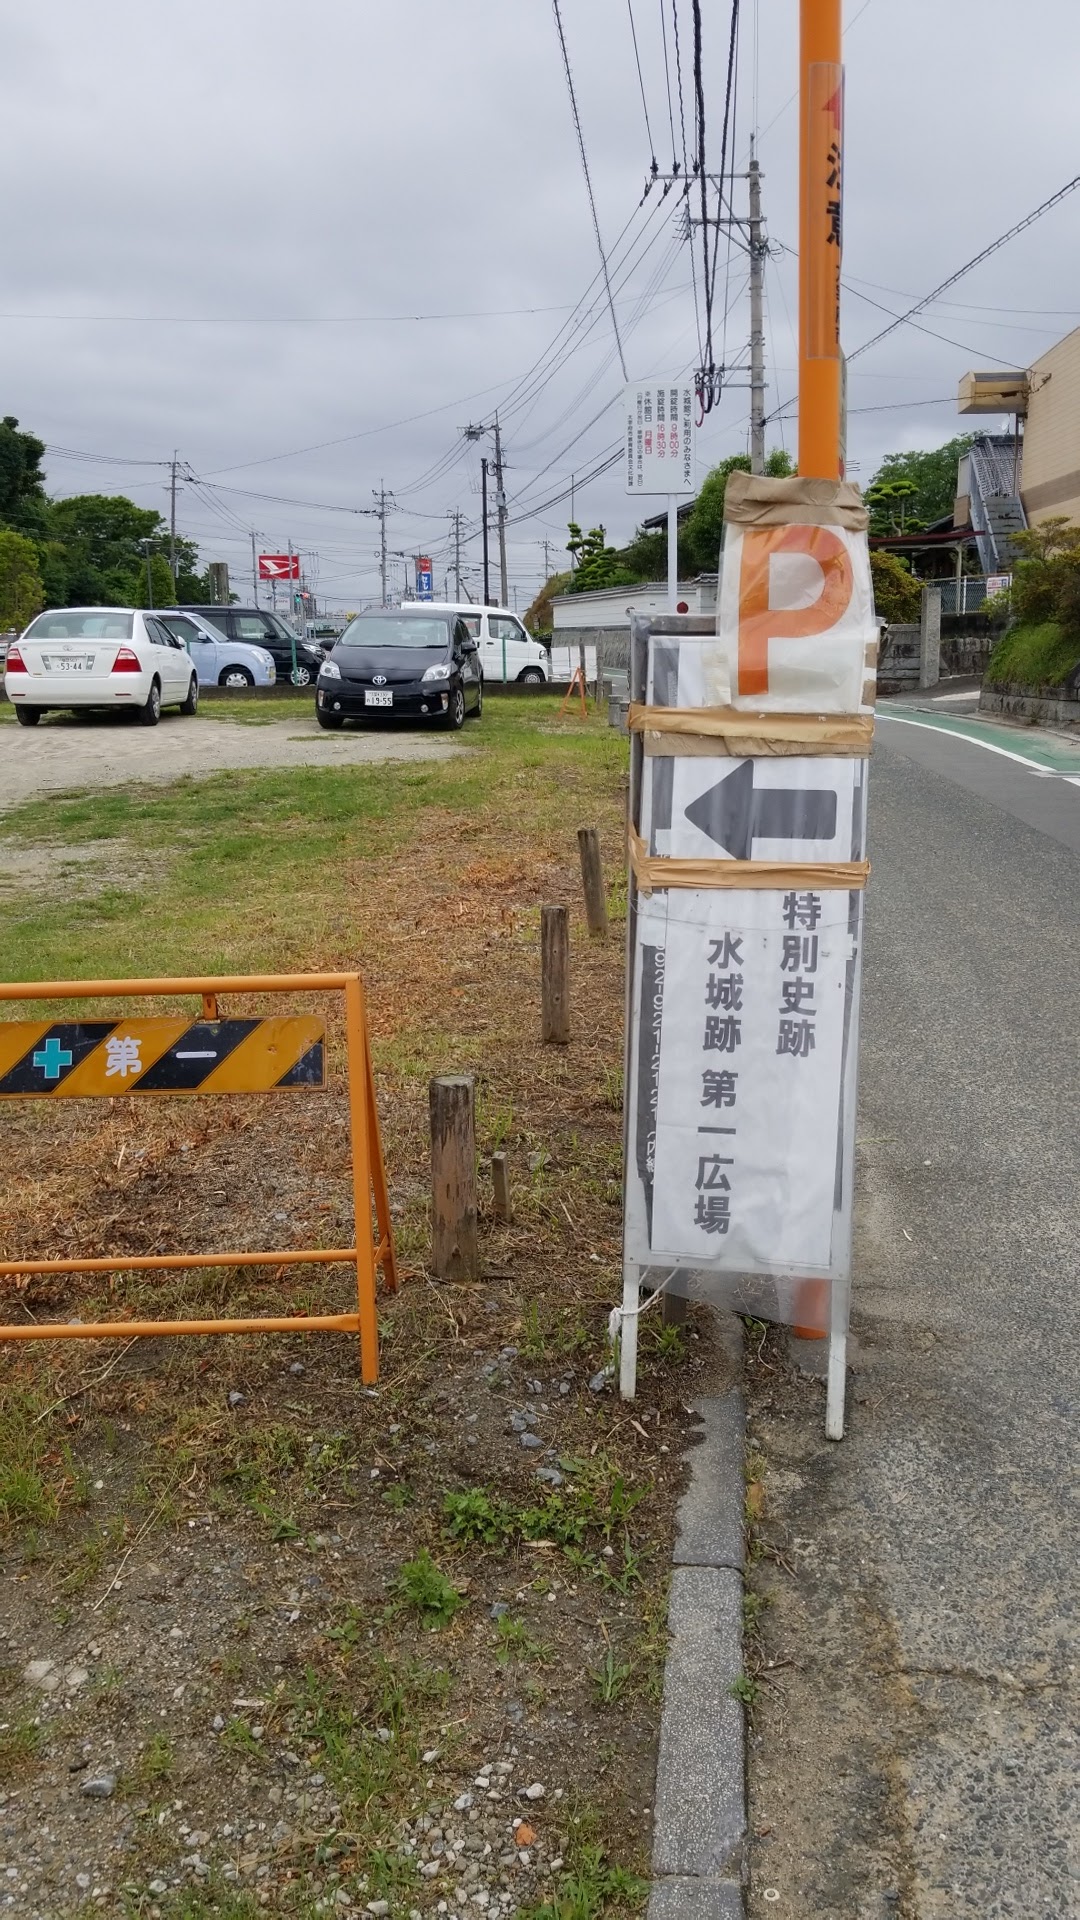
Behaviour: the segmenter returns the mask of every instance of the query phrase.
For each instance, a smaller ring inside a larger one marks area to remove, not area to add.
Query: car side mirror
[[[478,644],[476,640],[470,637],[462,643],[462,651],[466,654],[474,654],[478,652]]]

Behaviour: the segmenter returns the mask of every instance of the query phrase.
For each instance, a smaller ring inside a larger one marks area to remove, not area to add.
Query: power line
[[[973,353],[1004,368],[1013,368],[1015,362],[968,345],[912,319],[909,314],[895,315],[890,309],[853,286],[843,283],[845,291],[881,312],[892,315],[892,324],[875,337],[877,341],[892,333],[901,323],[911,325],[915,330],[966,352]],[[870,346],[875,343],[873,339],[847,356],[849,364]],[[923,302],[914,311],[919,311],[927,303]]]
[[[651,131],[633,11],[632,0],[627,0],[627,5],[635,59],[651,160],[650,172],[654,179],[659,171],[655,151],[655,146]]]
[[[618,326],[618,322],[610,285],[607,260],[605,255],[588,163],[559,4],[559,0],[552,0],[553,8],[579,150],[611,318],[619,353],[624,381],[628,376]]]
[[[1046,200],[905,312],[894,317],[889,325],[848,355],[849,363],[890,335],[900,326],[912,322],[914,317],[937,299],[947,290],[1013,238],[1017,236],[1080,185],[1079,174]]]

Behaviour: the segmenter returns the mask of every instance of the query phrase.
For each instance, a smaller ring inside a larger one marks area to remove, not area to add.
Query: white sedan
[[[97,607],[56,609],[40,614],[8,650],[4,679],[5,692],[21,725],[34,725],[47,710],[93,707],[129,708],[145,726],[157,725],[163,705],[177,705],[184,715],[197,712],[199,677],[185,646],[152,613],[139,610]]]

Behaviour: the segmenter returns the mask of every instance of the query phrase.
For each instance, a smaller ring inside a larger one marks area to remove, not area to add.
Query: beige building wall
[[[1030,369],[1030,394],[1023,446],[1021,492],[1029,523],[1061,515],[1080,524],[1080,327],[1040,357]]]

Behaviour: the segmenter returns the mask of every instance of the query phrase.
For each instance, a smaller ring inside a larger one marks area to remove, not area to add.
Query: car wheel
[[[291,683],[298,687],[306,687],[312,684],[315,677],[307,666],[300,665],[290,672]]]
[[[448,708],[443,717],[443,725],[451,730],[460,730],[464,723],[465,715],[465,705],[463,689],[459,686],[450,691]]]
[[[220,675],[218,685],[224,688],[238,688],[255,686],[254,676],[245,668],[241,666],[234,666],[225,669]]]
[[[323,730],[336,731],[343,729],[345,715],[329,713],[317,709],[316,717],[319,725]]]
[[[137,709],[137,716],[140,724],[147,726],[156,726],[160,720],[161,712],[161,691],[159,682],[154,678],[146,702]]]
[[[190,681],[187,695],[180,707],[181,714],[190,716],[197,714],[199,697],[199,688],[197,676],[193,674]]]
[[[533,684],[544,684],[546,677],[542,669],[538,666],[531,666],[522,670],[518,677],[519,682]]]
[[[475,707],[468,716],[477,719],[481,717],[483,709],[483,700],[484,696],[483,681],[481,680],[478,691],[478,696],[477,703]]]
[[[15,710],[16,719],[21,724],[27,726],[36,725],[39,721],[42,710],[37,706],[27,707],[16,705]]]

